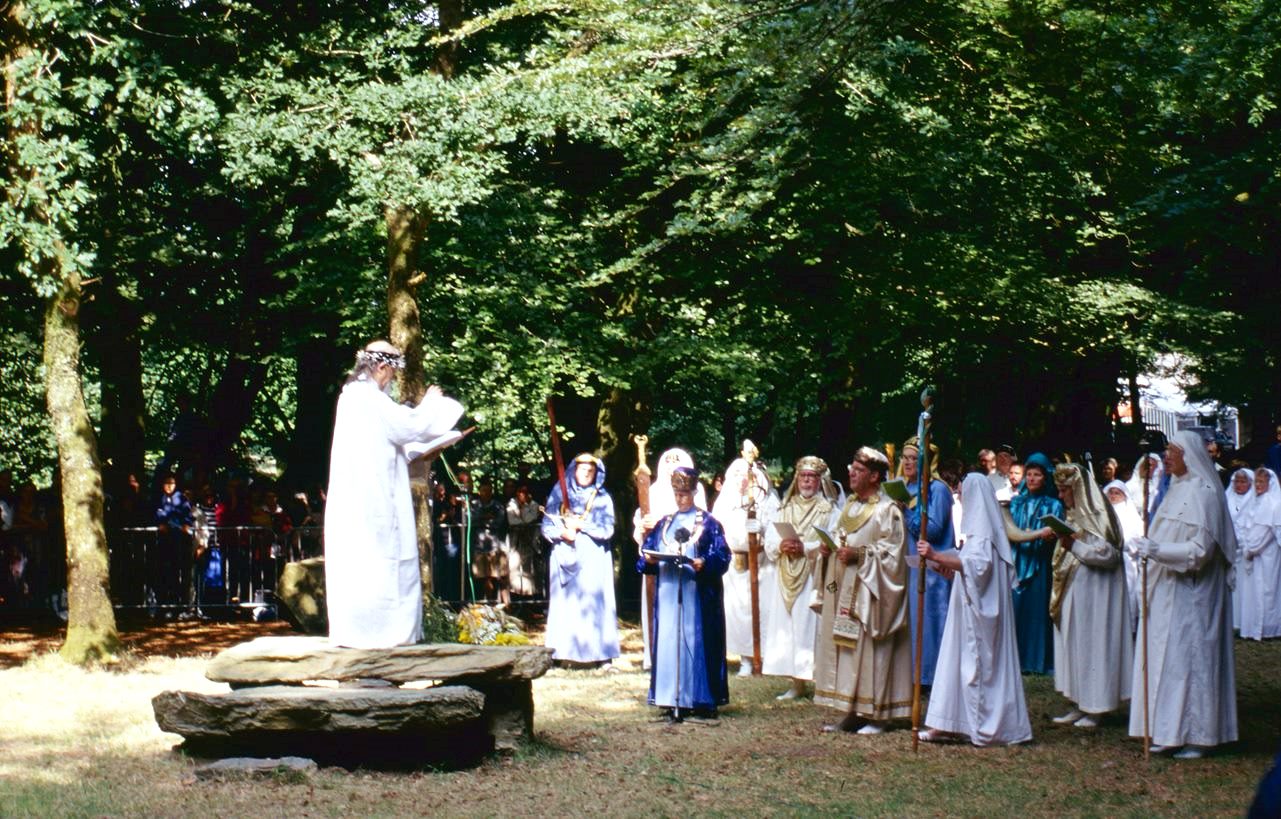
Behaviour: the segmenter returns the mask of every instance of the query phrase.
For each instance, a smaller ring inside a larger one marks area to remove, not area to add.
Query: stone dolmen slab
[[[412,764],[427,761],[456,761],[465,765],[494,747],[484,721],[485,695],[464,686],[445,686],[415,690],[393,688],[332,688],[293,686],[264,686],[217,694],[170,691],[161,693],[152,700],[158,726],[187,739],[184,748],[198,755],[222,755],[239,750],[257,755],[306,752],[309,757],[331,761],[376,764]]]
[[[325,637],[303,636],[276,636],[258,638],[229,648],[216,656],[205,671],[208,679],[237,686],[288,683],[298,684],[310,680],[335,680],[378,679],[399,683],[427,680],[473,680],[494,683],[529,681],[545,674],[552,664],[551,649],[533,646],[479,646],[451,643],[405,645],[384,649],[357,649],[334,646]]]
[[[551,649],[529,646],[478,646],[458,644],[423,644],[373,650],[337,647],[322,637],[286,636],[260,638],[229,648],[212,659],[205,673],[210,680],[231,684],[232,693],[211,695],[167,691],[152,700],[160,728],[184,736],[192,753],[246,751],[257,755],[298,753],[324,760],[354,758],[358,764],[391,764],[430,761],[464,764],[477,753],[513,750],[533,733],[532,681],[551,667]],[[400,689],[392,686],[412,682],[437,684],[433,688]],[[304,685],[324,681],[331,686]]]

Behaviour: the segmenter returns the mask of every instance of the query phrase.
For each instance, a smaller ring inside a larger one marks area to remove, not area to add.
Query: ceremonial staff
[[[562,492],[562,499],[560,513],[563,519],[569,510],[569,502],[564,463],[561,450],[559,435],[554,415],[552,400],[549,395],[546,404],[551,434],[551,441],[558,482]]]
[[[1144,741],[1144,758],[1149,761],[1151,748],[1149,698],[1149,649],[1148,626],[1149,615],[1148,596],[1148,557],[1145,553],[1141,560],[1142,625],[1143,714]],[[1145,471],[1143,487],[1143,536],[1147,539],[1150,521],[1149,498],[1151,473],[1152,471],[1148,451],[1152,445],[1146,436],[1140,443],[1143,451],[1141,462]]]
[[[929,485],[931,478],[929,452],[932,417],[931,411],[934,399],[934,390],[927,386],[921,394],[922,411],[918,419],[917,441],[919,446],[918,455],[918,508],[920,512],[919,538],[928,540],[928,501]],[[915,676],[912,709],[912,743],[914,752],[918,751],[921,720],[921,708],[924,618],[927,568],[922,560],[918,568],[916,635],[914,653]]]
[[[751,522],[756,521],[756,502],[755,498],[756,478],[756,464],[760,453],[749,439],[745,439],[741,454],[748,466],[748,500],[746,514],[748,523],[747,530],[752,639],[753,647],[753,676],[759,676],[762,672],[759,591],[758,585],[760,544],[758,532],[752,531]]]
[[[637,448],[637,458],[638,464],[633,474],[639,510],[642,517],[642,544],[647,533],[644,529],[644,519],[650,515],[650,498],[651,472],[647,465],[646,445],[649,439],[644,435],[632,435]],[[647,573],[644,577],[644,594],[641,603],[641,615],[646,627],[646,633],[650,635],[651,655],[653,648],[653,624],[651,620],[651,608],[655,595],[657,575]]]

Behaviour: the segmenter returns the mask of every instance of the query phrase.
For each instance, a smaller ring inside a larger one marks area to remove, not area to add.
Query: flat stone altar
[[[262,637],[230,648],[214,657],[205,673],[210,680],[231,684],[232,692],[214,695],[169,691],[152,699],[158,726],[186,738],[188,749],[198,753],[227,751],[299,755],[380,764],[421,761],[467,762],[491,750],[510,751],[533,734],[532,681],[551,667],[551,650],[543,647],[424,644],[374,650],[337,647],[321,636]],[[404,683],[427,683],[430,687],[398,688]]]

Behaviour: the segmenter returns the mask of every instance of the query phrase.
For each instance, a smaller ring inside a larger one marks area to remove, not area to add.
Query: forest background
[[[184,400],[208,423],[201,446],[216,467],[277,464],[289,486],[324,483],[336,392],[359,344],[387,335],[411,353],[401,393],[412,398],[430,381],[462,399],[478,429],[456,456],[480,470],[549,462],[545,400],[552,395],[571,450],[596,450],[620,495],[636,462],[629,435],[647,432],[654,450],[681,444],[712,472],[749,436],[782,465],[809,451],[840,459],[862,442],[899,442],[913,431],[923,383],[939,388],[937,438],[949,455],[1011,440],[1025,450],[1078,451],[1110,440],[1116,409],[1161,354],[1178,353],[1197,383],[1192,395],[1235,405],[1256,440],[1267,440],[1281,404],[1280,237],[1281,13],[1277,1],[1112,3],[975,0],[780,2],[578,0],[323,2],[5,0],[5,196],[0,206],[0,466],[49,482],[59,466],[73,569],[80,526],[101,527],[102,492],[154,461]]]

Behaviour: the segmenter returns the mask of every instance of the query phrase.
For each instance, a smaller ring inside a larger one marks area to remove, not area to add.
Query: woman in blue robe
[[[949,605],[952,581],[935,571],[926,571],[924,633],[922,641],[921,676],[922,686],[932,684]],[[930,481],[927,503],[928,517],[926,539],[935,551],[943,552],[956,548],[952,516],[953,496],[947,485],[933,476]],[[920,538],[918,439],[914,436],[903,445],[900,473],[912,498],[904,510],[904,520],[909,544],[915,544]],[[920,568],[909,566],[909,617],[912,645],[916,645],[918,622],[917,595]],[[931,444],[931,476],[937,475],[936,448]],[[908,553],[914,556],[914,547]]]
[[[660,559],[643,553],[636,563],[638,572],[658,575],[651,621],[654,625],[651,640],[651,675],[648,703],[668,710],[672,720],[680,721],[691,711],[694,718],[715,718],[718,706],[728,703],[728,681],[725,641],[724,594],[722,580],[732,557],[721,526],[710,514],[693,506],[693,491],[697,483],[697,472],[683,466],[673,472],[672,483],[678,511],[659,520],[643,544],[643,550],[681,556],[679,560]]]
[[[604,485],[605,465],[586,452],[575,458],[573,476],[567,483],[569,501],[564,505],[561,487],[558,483],[549,494],[541,527],[542,534],[553,546],[549,559],[548,608],[544,644],[553,650],[553,659],[561,662],[608,665],[620,654],[611,545],[615,524],[614,504]]]
[[[1045,455],[1037,452],[1025,461],[1023,482],[1010,502],[1007,530],[1015,561],[1016,585],[1012,593],[1018,649],[1023,673],[1053,674],[1053,624],[1048,611],[1053,581],[1051,563],[1056,541],[1053,531],[1041,523],[1043,515],[1065,516],[1064,506],[1058,498],[1053,476],[1054,466]]]

